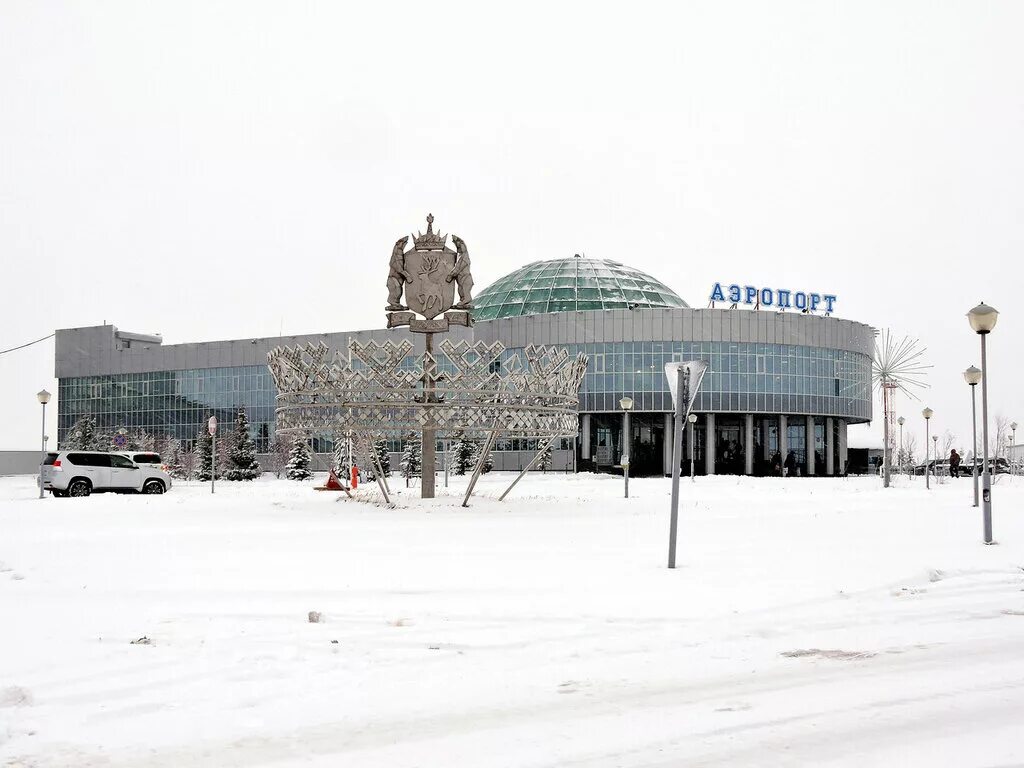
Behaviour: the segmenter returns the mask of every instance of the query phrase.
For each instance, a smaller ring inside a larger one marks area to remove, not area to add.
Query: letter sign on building
[[[837,299],[835,295],[808,292],[777,288],[759,288],[747,285],[729,284],[724,287],[722,283],[716,281],[709,296],[711,302],[723,302],[727,300],[735,304],[741,303],[758,307],[778,307],[780,311],[789,308],[794,308],[803,312],[815,312],[822,308],[825,313],[832,313]]]

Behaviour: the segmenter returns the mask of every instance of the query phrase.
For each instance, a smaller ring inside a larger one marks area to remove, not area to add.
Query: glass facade
[[[694,359],[708,361],[709,367],[695,403],[695,410],[702,412],[772,413],[828,415],[866,421],[871,417],[870,358],[866,355],[849,351],[805,346],[735,342],[626,342],[565,345],[572,353],[583,352],[590,357],[581,392],[581,412],[619,411],[618,401],[625,393],[633,398],[635,411],[672,411],[672,404],[663,366],[668,362]],[[519,350],[507,350],[506,357],[517,354]]]
[[[101,429],[125,428],[130,431],[143,430],[153,435],[174,437],[183,440],[193,440],[211,415],[216,415],[224,428],[233,424],[239,407],[245,406],[258,451],[265,452],[273,434],[276,390],[267,367],[262,365],[77,377],[60,379],[58,394],[58,442],[62,444],[69,429],[81,416],[92,415]]]
[[[681,298],[659,281],[644,273],[610,260],[570,258],[532,263],[496,281],[475,297],[473,315],[476,322],[514,316],[583,310],[622,309],[633,307],[679,308],[688,306]]]

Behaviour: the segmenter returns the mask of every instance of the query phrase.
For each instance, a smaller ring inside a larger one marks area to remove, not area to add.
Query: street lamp
[[[934,458],[933,469],[933,476],[936,476],[937,482],[942,483],[942,478],[938,475],[937,470],[938,465],[939,461],[939,457],[937,452],[937,448],[938,434],[932,437],[934,450],[933,451]]]
[[[900,438],[899,436],[900,444],[899,461],[901,473],[905,474],[905,468],[906,458],[904,454],[903,431],[903,426],[905,422],[905,418],[901,416],[897,420],[900,430]]]
[[[691,412],[688,417],[689,438],[690,468],[691,481],[695,482],[695,464],[694,455],[695,451],[694,426],[697,420],[697,415]]]
[[[987,351],[986,344],[987,336],[995,327],[998,317],[998,311],[982,302],[967,314],[971,328],[981,337],[982,402],[983,437],[982,435],[983,454],[982,497],[984,544],[992,544],[991,477],[988,460],[988,447],[987,376]]]
[[[46,406],[52,395],[45,389],[37,393],[37,399],[42,407],[42,417],[41,446],[42,456],[40,464],[39,487],[39,497],[41,500],[44,496],[43,481],[43,468],[46,456],[46,434],[45,436],[46,419],[45,414],[46,410]]]
[[[934,412],[931,408],[927,407],[923,409],[922,414],[926,421],[926,439],[925,443],[926,453],[925,468],[926,488],[930,489],[929,472],[928,444],[929,434],[929,422]]]
[[[1017,452],[1013,450],[1017,445],[1017,421],[1010,425],[1010,431],[1014,434],[1010,439],[1010,445],[1011,449],[1010,454],[1010,473],[1011,477],[1017,473],[1017,471],[1014,467],[1014,457],[1017,456]]]
[[[972,474],[974,493],[974,507],[979,507],[979,490],[977,466],[977,451],[976,406],[976,387],[982,378],[982,371],[973,365],[964,371],[964,377],[971,389],[972,407]]]
[[[624,475],[624,497],[628,499],[629,469],[630,433],[630,422],[629,415],[634,403],[632,398],[625,396],[620,399],[619,404],[623,411],[623,430],[622,453],[620,463],[622,464]]]

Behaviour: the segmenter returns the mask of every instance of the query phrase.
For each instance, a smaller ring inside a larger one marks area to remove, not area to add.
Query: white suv
[[[93,492],[138,492],[152,494],[162,494],[172,486],[170,475],[158,468],[146,465],[140,466],[125,456],[118,453],[87,451],[61,451],[56,453],[48,453],[41,468],[42,487],[57,497],[72,496],[87,496]]]

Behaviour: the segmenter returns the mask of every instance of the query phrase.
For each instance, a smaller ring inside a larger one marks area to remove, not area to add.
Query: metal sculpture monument
[[[268,364],[277,389],[277,433],[307,436],[328,433],[353,436],[357,451],[368,458],[385,501],[390,501],[388,484],[371,447],[374,435],[403,435],[419,430],[422,440],[421,497],[433,498],[437,433],[461,431],[483,435],[484,443],[463,500],[465,507],[498,434],[538,439],[537,453],[501,497],[505,496],[556,438],[578,434],[579,389],[588,364],[585,354],[572,357],[566,349],[533,345],[508,353],[501,343],[441,340],[436,357],[433,335],[446,333],[452,325],[472,326],[472,279],[468,249],[464,241],[452,234],[455,251],[446,247],[447,236],[433,232],[431,214],[426,234],[414,236],[412,249],[406,250],[409,237],[399,238],[391,252],[387,282],[388,328],[408,327],[410,332],[424,334],[424,353],[416,357],[410,340],[380,342],[349,340],[347,357],[323,344],[276,348],[268,354]]]
[[[451,324],[471,326],[472,320],[468,310],[472,309],[470,261],[467,246],[459,237],[452,235],[452,240],[458,250],[454,251],[446,247],[447,235],[432,232],[433,214],[427,214],[427,233],[415,235],[413,248],[405,252],[408,237],[399,238],[392,251],[388,280],[388,328],[408,326],[410,331],[425,334],[425,353],[433,355],[433,333],[447,332]],[[424,428],[421,433],[421,498],[433,498],[435,494],[436,447],[436,430]],[[433,370],[424,368],[424,403],[437,403]],[[459,290],[459,304],[454,303],[456,284]],[[402,305],[400,299],[404,291],[407,305]]]

